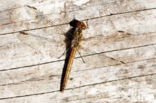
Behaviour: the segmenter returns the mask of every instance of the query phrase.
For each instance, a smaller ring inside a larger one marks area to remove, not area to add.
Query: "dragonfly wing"
[[[111,34],[107,36],[102,35],[98,35],[96,36],[83,39],[82,44],[81,42],[81,46],[83,46],[83,48],[87,49],[87,48],[99,46],[103,46],[104,44],[108,44],[116,42],[121,41],[124,39],[125,39],[131,35],[129,33],[118,31],[120,32],[116,32]]]
[[[99,35],[92,37],[87,38],[82,41],[81,45],[81,49],[80,49],[82,54],[85,55],[97,53],[99,53],[99,51],[101,52],[106,51],[105,47],[103,46],[107,46],[108,43],[108,45],[116,42],[123,41],[123,39],[128,39],[126,38],[131,36],[131,35],[127,33],[123,32],[117,32],[112,34],[111,34],[108,36]],[[124,62],[110,56],[104,55],[105,57],[115,61],[115,62],[125,64],[127,63],[124,63]]]
[[[47,54],[49,54],[53,56],[57,56],[56,55],[52,55],[56,52],[57,52],[59,53],[61,49],[63,49],[65,46],[65,44],[63,40],[60,40],[57,38],[50,39],[46,37],[40,35],[36,35],[31,33],[27,33],[23,34],[24,33],[19,33],[17,36],[17,37],[20,41],[22,43],[26,46],[31,48],[33,50],[38,53]]]

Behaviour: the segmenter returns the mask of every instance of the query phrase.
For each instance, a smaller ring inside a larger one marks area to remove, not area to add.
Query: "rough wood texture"
[[[156,0],[15,0],[1,0],[0,3],[0,103],[156,103],[156,23]],[[59,91],[61,75],[65,56],[58,58],[65,50],[64,35],[70,28],[68,24],[74,17],[85,22],[89,26],[83,33],[85,38],[81,45],[82,45],[80,51],[85,61],[84,64],[78,54],[77,54],[73,64],[69,82],[66,89],[63,94]],[[22,30],[26,31],[27,36],[18,32]]]

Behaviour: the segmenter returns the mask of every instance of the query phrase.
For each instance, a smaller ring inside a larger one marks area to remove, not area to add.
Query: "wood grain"
[[[88,25],[89,25],[88,29],[84,33],[84,38],[88,39],[87,42],[82,43],[83,49],[82,51],[81,49],[82,55],[89,54],[91,54],[109,51],[112,50],[127,48],[144,45],[154,44],[155,42],[155,32],[156,22],[154,22],[156,11],[156,10],[153,10],[149,11],[144,11],[139,14],[146,16],[142,20],[137,12],[135,16],[133,13],[128,14],[109,17],[104,17],[100,19],[92,20],[88,21]],[[0,49],[0,60],[1,64],[0,66],[0,70],[6,70],[12,68],[17,68],[29,65],[34,65],[44,63],[57,61],[59,56],[64,52],[65,48],[64,40],[64,36],[62,34],[68,31],[70,26],[66,25],[62,25],[64,26],[59,26],[41,29],[42,30],[31,30],[26,32],[30,35],[24,35],[17,33],[16,33],[5,35],[0,36]],[[118,25],[117,21],[121,21],[121,22],[125,21],[125,25]],[[118,33],[119,30],[121,31],[125,31],[125,33]],[[132,26],[131,22],[135,23]],[[150,27],[148,23],[152,22],[150,25]],[[113,27],[112,22],[114,22],[114,26]],[[8,61],[6,63],[2,63],[6,61]],[[121,29],[117,29],[117,28],[121,28]],[[119,19],[116,18],[121,18]],[[103,23],[100,22],[102,21]]]
[[[18,0],[14,1],[10,0],[1,0],[0,3],[0,103],[70,103],[146,103],[156,103],[156,20],[156,0]],[[88,28],[83,32],[84,36],[84,39],[81,44],[82,46],[80,50],[82,56],[85,62],[84,64],[78,54],[76,54],[67,88],[63,93],[59,92],[60,82],[65,56],[58,58],[65,50],[64,35],[70,28],[69,23],[74,17],[85,22]],[[28,34],[25,35],[18,32],[22,30]]]
[[[70,77],[74,79],[74,80],[70,82],[71,81],[67,82],[69,83],[67,88],[73,88],[89,84],[96,83],[100,80],[101,82],[104,81],[115,79],[119,79],[118,75],[124,78],[136,76],[140,75],[149,74],[146,70],[150,68],[149,73],[155,73],[155,59],[150,59],[151,58],[155,58],[155,50],[153,49],[153,53],[148,53],[142,52],[146,50],[144,49],[152,50],[153,47],[154,49],[154,46],[149,46],[147,47],[142,47],[134,49],[120,51],[116,51],[108,53],[104,53],[85,57],[86,62],[87,63],[83,64],[80,58],[75,60]],[[29,67],[1,72],[2,78],[0,83],[1,83],[0,89],[1,91],[1,97],[12,97],[20,95],[38,94],[39,93],[51,91],[55,91],[59,90],[60,81],[62,68],[63,68],[63,61],[61,62],[51,63],[42,65],[32,66],[34,67]],[[119,67],[119,69],[118,70],[116,65],[122,64],[120,62],[110,58],[108,58],[104,55],[109,55],[112,54],[114,55],[112,56],[118,60],[118,58],[122,61],[127,62],[132,62],[132,65],[131,63],[121,65],[124,67]],[[146,61],[142,63],[138,66],[137,62],[135,65],[135,61],[141,61],[144,60]],[[148,63],[150,65],[150,63],[154,63],[149,67],[145,67]],[[115,67],[111,69],[110,65],[114,65]],[[100,69],[101,68],[105,67],[109,69]],[[149,58],[149,62],[145,60]],[[127,61],[124,60],[128,57]],[[93,58],[97,58],[94,61]],[[7,94],[9,93],[7,92],[13,92],[11,93]],[[145,71],[142,69],[145,68]],[[100,71],[104,70],[104,72]],[[136,75],[136,73],[140,73],[138,74]],[[124,56],[127,55],[127,57]],[[107,73],[105,74],[102,73]],[[3,88],[8,88],[6,89]],[[22,89],[25,88],[24,90]]]
[[[3,22],[1,24],[0,29],[1,33],[0,34],[6,34],[23,30],[37,29],[41,29],[45,27],[59,25],[65,24],[72,20],[75,16],[75,18],[79,18],[81,20],[95,18],[106,16],[122,14],[123,13],[139,11],[145,10],[154,9],[156,8],[156,4],[155,6],[156,1],[154,0],[151,1],[147,0],[140,1],[136,0],[127,1],[123,0],[85,0],[82,2],[81,0],[77,1],[63,0],[53,0],[55,1],[47,0],[43,0],[45,1],[39,0],[34,1],[30,0],[26,1],[22,0],[17,0],[19,1],[12,1],[8,2],[10,6],[8,8],[7,4],[7,0],[4,4],[5,8],[7,7],[7,9],[2,9],[0,13]],[[10,15],[4,16],[2,15],[5,14],[7,13]],[[3,7],[3,3],[1,0],[2,4],[2,8]],[[33,7],[35,8],[37,9],[33,9]],[[91,12],[94,11],[96,12]]]
[[[70,89],[68,90],[64,93],[63,94],[57,91],[56,92],[52,92],[35,95],[30,95],[22,97],[18,97],[7,99],[0,100],[1,103],[22,103],[27,102],[32,103],[36,102],[41,103],[45,102],[48,103],[54,102],[61,103],[63,102],[76,103],[82,102],[87,103],[93,101],[95,101],[95,103],[100,103],[104,102],[113,103],[120,102],[118,103],[123,103],[128,102],[126,103],[139,102],[145,103],[149,102],[154,103],[155,101],[154,96],[156,92],[155,85],[156,75],[154,75],[150,74],[150,75],[136,77],[120,80],[103,83],[101,83],[93,85],[84,86],[79,88],[74,89]]]

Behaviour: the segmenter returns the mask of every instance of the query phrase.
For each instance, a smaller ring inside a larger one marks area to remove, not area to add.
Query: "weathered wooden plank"
[[[1,0],[0,3],[0,16],[1,14],[2,13],[9,10],[10,9],[18,8],[17,7],[16,3],[18,3],[12,0]],[[20,0],[16,0],[18,1]]]
[[[52,103],[50,102],[62,103],[66,102],[73,103],[98,103],[155,103],[156,101],[156,46],[156,29],[155,31],[156,23],[156,0],[133,0],[129,1],[125,0],[43,0],[0,0],[0,79],[0,103],[45,103]],[[67,23],[75,17],[85,21],[88,27],[84,34],[85,39],[82,43],[83,47],[80,51],[87,63],[82,63],[81,58],[75,58],[67,88],[64,93],[59,93],[59,89],[64,56],[60,59],[58,58],[64,51],[65,47],[63,43],[64,37],[62,34],[69,30],[69,26]],[[29,35],[18,34],[22,30],[26,30]]]
[[[131,0],[132,1],[117,0],[119,1],[115,0],[82,0],[84,1],[80,0],[75,1],[67,0],[56,0],[58,1],[52,0],[54,1],[46,0],[42,1],[38,0],[37,1],[31,0],[26,0],[28,1],[22,0],[18,0],[14,1],[8,0],[4,0],[6,1],[0,1],[1,6],[0,11],[1,12],[9,11],[9,9],[19,9],[18,12],[19,10],[24,8],[28,5],[29,5],[31,9],[32,6],[32,9],[35,8],[39,9],[41,11],[45,13],[43,14],[50,14],[54,12],[60,12],[64,9],[69,12],[77,11],[87,9],[93,7],[91,8],[95,8],[96,7],[98,11],[100,9],[102,12],[101,7],[103,6],[108,7],[104,10],[108,12],[110,9],[107,8],[112,8],[115,7],[120,10],[123,11],[129,11],[133,10],[146,9],[155,8],[155,1],[141,0],[143,1]],[[5,6],[9,4],[11,5],[7,6]],[[66,7],[66,8],[64,7],[65,5]],[[113,9],[112,9],[112,10],[116,11]],[[135,3],[135,7],[134,5]],[[118,7],[119,5],[119,9]],[[113,6],[110,6],[111,5]],[[56,10],[53,10],[54,9]]]
[[[89,27],[84,33],[84,37],[89,39],[82,43],[83,47],[84,45],[84,50],[81,51],[82,55],[94,53],[105,52],[107,51],[120,49],[133,47],[137,46],[153,44],[156,42],[155,39],[155,34],[149,32],[156,32],[154,28],[156,27],[155,18],[156,10],[152,10],[150,11],[146,11],[138,13],[132,13],[108,17],[104,17],[99,19],[94,20],[90,20],[88,21]],[[19,67],[24,66],[31,65],[58,60],[58,57],[62,54],[65,49],[63,45],[64,37],[62,34],[68,31],[70,26],[64,25],[63,26],[59,26],[55,27],[40,29],[42,30],[36,30],[28,31],[28,35],[24,35],[17,33],[6,35],[1,35],[0,38],[0,43],[1,47],[0,52],[0,70],[2,70]],[[118,30],[122,30],[129,33],[117,33]],[[119,23],[118,21],[125,23],[125,26],[117,24]],[[140,15],[144,15],[144,18],[140,18]],[[144,35],[141,35],[145,33],[148,33]]]
[[[22,30],[26,30],[44,27],[48,26],[52,26],[66,23],[73,19],[75,17],[82,20],[87,19],[104,16],[112,14],[115,14],[134,11],[141,10],[156,8],[156,2],[154,1],[144,0],[140,1],[136,0],[127,1],[123,0],[87,0],[81,1],[83,0],[78,1],[64,0],[53,0],[55,1],[48,0],[40,2],[41,1],[35,1],[27,0],[29,1],[18,0],[18,2],[10,1],[4,3],[2,8],[7,5],[11,4],[13,4],[9,6],[13,8],[18,8],[16,9],[9,9],[4,11],[0,13],[1,18],[5,18],[5,21],[4,19],[2,20],[0,28],[1,34],[19,31]],[[4,17],[1,13],[4,14],[4,12],[8,13],[10,14],[6,17]],[[94,11],[96,12],[91,12]]]
[[[59,44],[54,44],[50,42],[48,42],[44,40],[39,40],[32,42],[33,39],[29,39],[29,35],[26,41],[23,40],[21,43],[16,44],[12,43],[8,43],[7,45],[1,47],[0,53],[1,58],[0,59],[1,64],[0,66],[1,70],[5,70],[13,68],[17,68],[21,66],[27,66],[31,65],[40,64],[46,62],[58,60],[58,58],[64,51],[64,47]],[[100,43],[99,40],[100,39],[95,38],[88,42],[92,47],[87,47],[87,43],[85,43],[84,47],[87,49],[85,49],[80,50],[80,51],[82,55],[90,54],[100,52],[119,51],[121,49],[127,49],[140,46],[154,44],[156,41],[155,42],[156,37],[155,33],[152,34],[147,34],[135,36],[130,36],[122,39],[123,36],[119,34],[119,36],[117,33],[116,40],[114,37],[112,41],[111,39],[113,38],[108,39],[106,38],[101,39]],[[10,42],[15,42],[11,40],[16,40],[16,35],[14,35],[15,39],[10,38]],[[10,37],[8,37],[2,40],[6,41],[4,40]],[[97,42],[100,45],[96,45]],[[103,43],[103,42],[107,42],[108,43]],[[23,43],[27,42],[26,43],[26,44]]]
[[[22,11],[19,9],[22,9],[26,7],[28,5],[33,6],[31,7],[36,6],[34,7],[41,9],[41,7],[43,12],[44,10],[45,14],[48,10],[50,13],[51,8],[52,10],[53,8],[58,9],[58,7],[56,7],[60,5],[60,7],[62,6],[61,3],[62,5],[65,1],[66,2],[71,0],[62,0],[64,1],[60,0],[55,1],[57,0],[43,0],[45,1],[41,0],[34,0],[36,1],[32,0],[25,0],[27,1],[23,0],[15,0],[17,1],[11,0],[13,1],[9,0],[1,0],[0,3],[1,9],[0,7],[0,12],[4,12],[8,11],[12,9],[17,9],[17,11]]]
[[[67,88],[74,88],[80,86],[107,81],[116,79],[120,79],[130,77],[141,75],[147,75],[145,74],[155,73],[155,59],[152,59],[148,61],[136,63],[129,64],[120,66],[110,67],[103,67],[106,66],[120,64],[122,63],[118,61],[131,62],[148,59],[152,58],[156,58],[155,51],[156,51],[155,44],[154,46],[150,46],[137,48],[133,48],[128,50],[123,50],[106,53],[88,56],[84,58],[87,62],[83,65],[81,59],[76,59],[73,65],[72,71],[76,71],[71,73],[71,78],[75,78],[69,82],[69,84]],[[52,63],[30,67],[18,69],[13,70],[9,71],[0,72],[1,78],[2,78],[0,82],[1,84],[0,88],[1,98],[23,95],[26,95],[39,93],[44,92],[55,91],[59,89],[61,74],[63,63],[63,61],[60,62]],[[107,56],[114,57],[116,60],[105,57]],[[147,50],[151,50],[148,53]]]
[[[35,102],[42,103],[44,102],[49,103],[53,102],[58,103],[82,103],[92,103],[93,101],[96,103],[139,103],[155,103],[156,87],[156,75],[152,74],[151,75],[141,76],[130,78],[118,80],[107,82],[103,82],[98,84],[85,86],[74,89],[71,89],[67,90],[63,93],[57,92],[59,91],[42,94],[29,96],[10,98],[11,99],[2,99],[1,98],[0,103],[33,103]]]

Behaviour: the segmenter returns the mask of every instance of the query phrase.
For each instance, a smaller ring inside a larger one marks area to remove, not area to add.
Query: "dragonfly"
[[[67,33],[66,38],[67,38],[66,43],[67,44],[66,47],[66,49],[69,51],[65,54],[67,55],[64,66],[64,70],[62,76],[60,88],[60,92],[61,91],[63,92],[66,86],[67,82],[69,78],[69,75],[71,71],[71,67],[73,63],[73,60],[75,56],[76,50],[77,52],[80,47],[80,42],[82,41],[83,37],[82,30],[86,29],[86,27],[85,23],[81,22],[83,21],[74,20],[70,22],[70,24],[73,28]],[[83,62],[85,61],[82,58]]]
[[[72,28],[66,33],[65,32],[65,36],[66,52],[66,57],[63,69],[61,81],[60,86],[60,90],[62,93],[65,89],[67,85],[68,80],[70,76],[69,76],[70,74],[73,62],[76,52],[78,52],[84,64],[85,62],[79,51],[79,50],[81,47],[81,42],[91,43],[90,42],[90,40],[93,44],[98,45],[98,41],[103,42],[111,42],[122,39],[123,37],[123,35],[120,35],[116,36],[116,34],[114,35],[109,36],[105,37],[98,36],[96,37],[92,37],[86,38],[84,39],[82,32],[83,30],[87,29],[87,27],[85,23],[81,21],[74,19],[69,23]],[[60,43],[53,40],[51,40],[48,38],[37,35],[35,35],[28,33],[25,31],[21,31],[18,33],[22,34],[21,36],[20,34],[19,39],[25,43],[27,45],[34,49],[37,49],[37,47],[30,45],[29,41],[27,41],[21,38],[22,36],[29,36],[29,40],[32,37],[36,38],[39,42],[42,38],[43,39],[50,42]],[[106,57],[121,63],[123,64],[127,64],[122,61],[116,59],[108,56],[106,56]],[[123,34],[125,35],[123,31],[118,31],[118,33]],[[94,40],[94,44],[93,42],[92,40]],[[63,56],[65,53],[64,51]],[[59,56],[58,58],[60,58]]]

